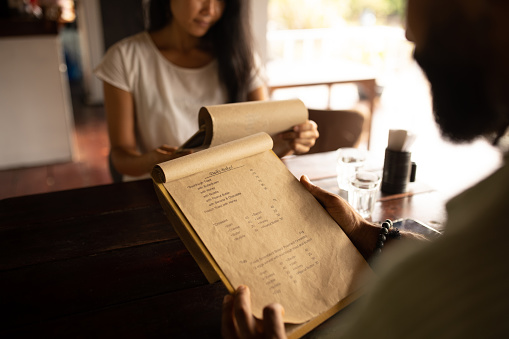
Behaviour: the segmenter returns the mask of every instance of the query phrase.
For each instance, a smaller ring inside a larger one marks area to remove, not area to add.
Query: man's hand
[[[302,154],[307,153],[314,144],[319,135],[316,123],[313,121],[309,120],[304,123],[293,127],[292,130],[278,134],[274,139],[274,152],[280,157],[293,154]]]
[[[239,286],[234,295],[227,295],[224,297],[222,314],[222,335],[224,339],[251,338],[286,338],[283,319],[284,311],[280,304],[271,304],[265,307],[263,311],[263,320],[256,320],[252,314],[251,307],[250,289],[246,286]]]
[[[353,207],[346,201],[337,195],[331,193],[311,183],[306,176],[302,176],[300,181],[303,185],[317,200],[327,211],[336,222],[343,230],[352,242],[357,248],[366,260],[372,255],[375,247],[378,235],[380,231],[380,227],[366,220],[355,211]]]

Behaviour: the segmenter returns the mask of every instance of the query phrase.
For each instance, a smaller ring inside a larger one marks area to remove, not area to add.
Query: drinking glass
[[[346,199],[348,198],[349,182],[348,183],[349,178],[355,174],[358,170],[364,166],[366,160],[366,156],[367,152],[365,150],[354,148],[340,148],[336,151],[337,157],[337,162],[336,166],[337,178],[338,186],[340,191],[340,195]]]
[[[380,187],[381,178],[377,173],[360,170],[350,177],[349,182],[349,188],[348,201],[353,208],[364,218],[371,218]]]

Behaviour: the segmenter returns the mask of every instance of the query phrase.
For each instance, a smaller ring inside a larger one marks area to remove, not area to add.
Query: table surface
[[[0,307],[3,315],[0,319],[0,337],[24,336],[79,337],[181,337],[220,338],[220,312],[222,300],[227,291],[221,281],[210,285],[168,221],[157,199],[151,180],[140,181],[5,199],[0,202]],[[373,220],[394,219],[406,217],[415,218],[428,223],[433,220],[440,229],[444,217],[443,208],[444,202],[436,190],[411,187],[410,193],[397,196],[379,196]],[[317,177],[311,175],[315,183],[334,191],[335,177]],[[299,165],[291,160],[289,166],[294,172]]]

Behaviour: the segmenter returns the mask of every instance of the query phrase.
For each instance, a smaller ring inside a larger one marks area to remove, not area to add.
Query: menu
[[[367,263],[338,225],[315,199],[286,168],[272,151],[272,139],[266,133],[260,133],[164,163],[159,165],[157,170],[164,173],[153,177],[166,179],[162,185],[173,205],[181,215],[180,220],[196,234],[194,241],[201,242],[203,250],[213,259],[212,263],[225,284],[231,291],[239,285],[247,285],[251,288],[253,314],[261,318],[264,305],[274,302],[280,302],[285,309],[285,323],[304,323],[334,307],[357,292],[365,282],[364,278],[372,274]]]

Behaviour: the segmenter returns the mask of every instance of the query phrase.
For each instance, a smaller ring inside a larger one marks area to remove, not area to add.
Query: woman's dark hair
[[[237,102],[246,101],[249,90],[252,74],[255,64],[253,56],[252,38],[251,34],[249,16],[249,0],[225,0],[225,6],[223,14],[221,18],[207,33],[203,38],[206,43],[210,44],[218,61],[219,69],[219,78],[227,89],[229,102]],[[147,21],[146,26],[149,32],[161,29],[171,21],[170,0],[150,0],[148,4],[148,12],[146,16]]]
[[[162,29],[170,20],[171,15],[170,6],[170,0],[142,0],[144,11],[145,24],[145,28],[149,31],[156,31]]]

